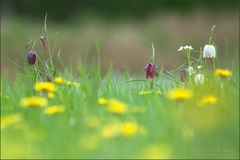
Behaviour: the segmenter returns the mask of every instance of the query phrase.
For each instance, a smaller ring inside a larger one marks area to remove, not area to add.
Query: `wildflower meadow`
[[[15,59],[10,59],[11,64],[18,69],[14,81],[5,75],[1,75],[1,159],[29,159],[88,158],[94,159],[117,158],[123,159],[128,158],[144,159],[195,158],[221,158],[232,159],[239,158],[239,63],[238,56],[229,59],[228,67],[223,66],[218,59],[223,54],[229,54],[224,50],[220,50],[216,41],[216,31],[219,27],[215,24],[207,30],[202,31],[208,33],[208,37],[204,38],[205,43],[201,46],[193,46],[190,38],[187,44],[183,42],[181,46],[175,46],[175,51],[172,55],[180,56],[184,59],[184,63],[180,65],[173,64],[172,70],[165,69],[156,60],[159,55],[158,43],[153,42],[145,45],[149,46],[148,57],[139,69],[139,73],[133,73],[125,66],[119,70],[114,70],[110,64],[106,71],[102,71],[101,42],[95,41],[96,54],[92,64],[87,64],[81,59],[77,59],[76,69],[73,71],[73,64],[69,63],[64,68],[60,67],[63,61],[61,50],[64,46],[64,40],[59,46],[48,30],[48,13],[42,23],[43,28],[38,39],[30,39],[24,47],[24,56],[21,64],[15,63]]]

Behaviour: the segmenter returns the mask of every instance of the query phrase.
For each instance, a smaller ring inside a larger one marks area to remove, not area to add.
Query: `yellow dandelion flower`
[[[125,136],[130,136],[135,135],[138,131],[138,124],[134,122],[124,122],[121,126],[121,133]]]
[[[34,88],[35,86],[35,90],[37,91],[41,91],[54,92],[56,91],[56,88],[54,84],[50,82],[36,82]]]
[[[61,84],[63,83],[63,79],[60,77],[55,77],[54,81],[56,82],[54,83]]]
[[[126,113],[128,109],[127,105],[124,103],[114,99],[111,99],[109,102],[108,107],[109,111],[113,113],[122,114]]]
[[[226,69],[216,69],[214,73],[215,73],[216,76],[227,78],[225,77],[231,77],[232,73],[232,72]]]
[[[11,114],[13,115],[9,115],[1,117],[1,130],[2,130],[8,127],[16,124],[22,121],[23,117],[22,119],[22,115],[18,114]]]
[[[47,100],[46,98],[42,97],[32,96],[34,97],[30,97],[24,98],[20,101],[20,105],[25,108],[30,106],[37,107],[41,107],[46,106],[48,101]]]
[[[48,94],[48,98],[51,99],[55,97],[54,93],[50,92]]]
[[[61,105],[52,105],[54,106],[49,106],[49,107],[45,109],[44,113],[47,115],[51,115],[64,112],[65,111],[65,107]]]
[[[102,134],[103,138],[104,138],[108,139],[113,138],[120,135],[121,131],[120,128],[121,130],[121,124],[117,122],[113,122],[115,123],[108,124],[104,126],[102,130]]]
[[[182,89],[178,88],[180,89],[171,90],[168,95],[169,100],[170,99],[177,100],[186,100],[191,98],[192,96],[192,91],[188,89]]]
[[[98,102],[100,105],[104,105],[108,104],[108,100],[105,98],[100,98],[99,97]]]
[[[202,98],[201,103],[203,105],[212,105],[216,103],[217,103],[217,97],[216,97],[212,95],[208,95],[208,96]]]

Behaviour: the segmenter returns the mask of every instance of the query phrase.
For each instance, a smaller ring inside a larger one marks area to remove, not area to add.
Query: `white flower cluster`
[[[189,66],[187,69],[188,74],[191,76],[191,75],[196,73],[192,66]]]
[[[193,47],[190,45],[186,45],[184,46],[179,46],[181,47],[177,50],[179,51],[192,50],[193,50]]]

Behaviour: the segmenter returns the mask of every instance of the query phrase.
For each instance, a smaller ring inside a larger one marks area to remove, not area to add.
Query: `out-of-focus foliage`
[[[42,18],[43,13],[48,12],[50,16],[50,18],[56,21],[63,21],[74,16],[78,15],[82,16],[91,15],[97,15],[109,19],[116,19],[130,17],[134,18],[141,19],[156,12],[163,11],[161,12],[169,11],[173,11],[188,12],[200,8],[212,10],[225,10],[239,7],[239,1],[235,0],[228,1],[224,0],[205,0],[201,1],[193,0],[78,0],[60,0],[54,1],[41,0],[37,1],[29,0],[4,0],[1,6],[6,10],[22,15],[29,16],[33,18]]]

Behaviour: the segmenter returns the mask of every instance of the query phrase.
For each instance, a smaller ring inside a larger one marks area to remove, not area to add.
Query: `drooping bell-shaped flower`
[[[216,49],[214,45],[205,45],[203,51],[203,58],[215,58],[216,56]]]
[[[157,68],[156,64],[149,63],[149,65],[148,63],[144,69],[146,74],[146,77],[148,80],[149,76],[152,80],[155,76],[158,76],[157,72]]]
[[[52,80],[50,75],[47,75],[46,77],[46,81],[49,82],[53,81]]]
[[[36,53],[34,51],[30,51],[28,54],[28,62],[30,65],[34,65],[36,60]]]
[[[182,82],[185,82],[187,78],[187,73],[185,69],[181,69],[180,72],[180,78]]]

